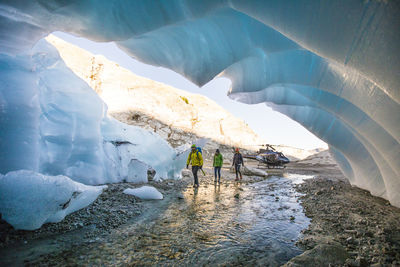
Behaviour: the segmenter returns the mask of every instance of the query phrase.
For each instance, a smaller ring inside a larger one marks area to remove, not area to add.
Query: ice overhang
[[[230,97],[250,104],[263,102],[297,121],[330,145],[331,150],[352,183],[390,200],[393,205],[400,206],[400,55],[400,28],[399,5],[397,1],[224,1],[38,1],[3,1],[0,5],[0,53],[15,56],[28,53],[37,41],[53,31],[63,31],[101,42],[114,42],[129,55],[146,63],[169,68],[183,75],[198,85],[203,85],[218,75],[230,78],[232,82]]]

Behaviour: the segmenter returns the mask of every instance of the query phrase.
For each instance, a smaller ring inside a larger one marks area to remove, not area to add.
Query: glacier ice
[[[150,164],[145,150],[137,149],[137,161],[131,162],[128,157],[121,162],[117,158],[146,138],[133,140],[123,145],[117,135],[123,127],[109,119],[104,119],[105,107],[101,102],[70,94],[68,84],[74,84],[74,88],[82,88],[78,81],[58,82],[45,75],[54,71],[66,77],[70,76],[57,60],[40,59],[41,53],[32,52],[31,48],[42,38],[54,31],[64,31],[96,41],[107,42],[113,41],[129,55],[147,63],[172,69],[199,85],[203,85],[218,75],[232,79],[231,98],[250,104],[263,102],[300,123],[327,143],[336,160],[351,183],[387,199],[400,208],[400,52],[399,17],[400,5],[398,1],[298,0],[204,1],[180,0],[164,1],[59,1],[55,0],[17,1],[5,0],[0,5],[0,38],[1,82],[0,86],[1,128],[0,172],[4,173],[23,168],[53,174],[65,174],[92,184],[101,182],[99,177],[127,176],[131,172],[128,166],[142,172]],[[166,170],[162,164],[165,159],[159,158],[159,173],[173,175],[178,165]],[[74,122],[78,115],[88,124],[75,129]],[[71,142],[71,133],[80,133],[75,143]],[[103,145],[102,135],[111,137]],[[90,170],[92,177],[85,177],[85,170]],[[62,158],[64,149],[71,157]],[[58,88],[48,92],[49,86]],[[64,128],[53,125],[69,125]]]
[[[74,181],[65,176],[49,176],[31,171],[22,170],[7,173],[6,175],[0,175],[0,209],[3,219],[10,223],[16,229],[32,230],[40,228],[44,223],[61,221],[65,216],[86,206],[93,202],[102,192],[107,186],[89,186]]]
[[[39,228],[43,223],[60,221],[68,214],[86,206],[93,202],[101,192],[100,187],[91,187],[86,185],[94,185],[125,181],[139,183],[147,182],[148,169],[156,170],[154,179],[179,178],[181,169],[185,166],[185,158],[176,151],[163,139],[154,133],[121,123],[107,116],[107,107],[95,92],[82,80],[66,67],[55,48],[42,39],[27,53],[22,53],[15,56],[0,53],[0,126],[0,173],[5,174],[0,183],[0,213],[4,219],[17,229],[33,230]],[[79,194],[76,198],[70,194]]]
[[[148,200],[159,200],[163,199],[163,195],[155,188],[151,186],[141,186],[143,187],[133,189],[129,188],[124,190],[123,193],[135,196],[141,199]]]
[[[105,159],[104,160],[106,171],[107,182],[112,182],[125,181],[138,183],[143,182],[147,182],[147,170],[151,168],[156,171],[154,180],[167,179],[175,179],[180,177],[180,171],[185,165],[185,161],[184,154],[179,151],[174,150],[167,142],[155,133],[143,129],[139,127],[127,125],[109,117],[105,117],[102,122],[102,135],[104,142]]]
[[[147,169],[152,168],[156,171],[155,179],[168,178],[175,178],[179,176],[179,167],[184,168],[184,163],[172,163],[178,154],[169,144],[157,135],[137,127],[126,125],[106,116],[107,107],[93,90],[66,67],[55,48],[42,39],[33,48],[30,55],[21,55],[17,63],[7,55],[0,59],[4,66],[0,75],[4,84],[1,88],[2,98],[2,124],[5,130],[0,133],[2,149],[1,160],[0,165],[2,173],[20,169],[27,169],[50,175],[65,175],[79,182],[92,185],[123,181],[136,182],[147,182]],[[15,137],[22,140],[15,142]],[[13,86],[15,90],[8,90]]]

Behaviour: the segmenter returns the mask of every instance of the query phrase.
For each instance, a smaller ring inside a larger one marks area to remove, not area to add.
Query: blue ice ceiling
[[[0,4],[0,54],[7,58],[8,65],[20,66],[17,79],[0,84],[2,90],[11,91],[21,83],[21,79],[35,79],[28,62],[21,62],[18,56],[30,53],[32,47],[42,38],[54,31],[62,31],[100,42],[114,42],[129,55],[143,62],[172,69],[201,86],[217,76],[229,77],[233,82],[229,97],[250,104],[263,102],[297,121],[327,143],[336,160],[351,183],[368,190],[373,194],[389,199],[392,204],[400,207],[400,29],[400,1],[360,1],[356,0],[314,1],[305,0],[281,1],[124,1],[88,1],[42,0],[30,1],[2,0]],[[26,135],[34,136],[36,123],[35,118],[21,118],[20,126],[26,130]],[[7,138],[3,136],[0,142],[7,142],[11,150],[18,151],[24,139]],[[13,127],[2,120],[2,127]],[[6,151],[1,150],[1,158],[5,158]],[[28,164],[20,168],[35,169]],[[18,105],[25,106],[29,104],[16,101]],[[2,117],[8,116],[4,107]],[[3,163],[0,173],[6,171]]]

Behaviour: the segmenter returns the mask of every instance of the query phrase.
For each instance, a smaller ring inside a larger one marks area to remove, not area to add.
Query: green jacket
[[[223,158],[221,153],[217,154],[216,156],[216,154],[214,155],[213,166],[214,167],[222,167],[223,163]]]

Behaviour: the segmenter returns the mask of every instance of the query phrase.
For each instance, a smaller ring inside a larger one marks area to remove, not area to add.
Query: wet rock
[[[358,256],[355,261],[357,265],[355,266],[363,267],[368,266],[368,263],[366,259],[362,257]]]
[[[183,177],[190,177],[192,174],[192,172],[188,169],[183,169],[181,173]]]
[[[340,243],[334,242],[329,243],[331,244],[322,244],[318,245],[312,249],[306,251],[302,254],[292,259],[287,263],[283,266],[291,267],[298,266],[327,266],[332,265],[334,266],[343,265],[349,256],[344,247],[339,244]]]
[[[353,267],[357,266],[357,264],[355,260],[353,259],[348,258],[347,260],[346,258],[345,264],[346,266]]]
[[[368,262],[363,258],[359,256],[354,260],[355,259],[347,259],[345,263],[347,266],[354,267],[364,267],[369,266]]]
[[[314,194],[316,195],[320,195],[323,194],[323,191],[318,191]]]
[[[156,176],[156,171],[154,169],[150,168],[147,170],[147,177],[149,182],[154,180],[155,174]]]

